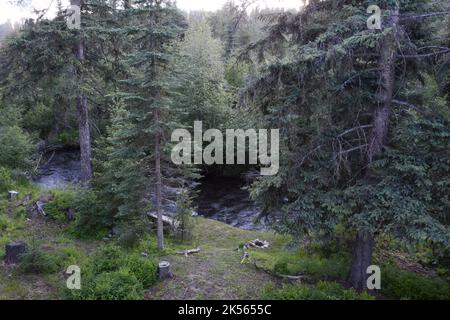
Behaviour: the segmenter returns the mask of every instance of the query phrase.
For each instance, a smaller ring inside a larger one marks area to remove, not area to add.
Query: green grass
[[[262,291],[262,298],[270,300],[373,300],[374,298],[365,292],[359,293],[351,289],[346,289],[336,282],[329,282],[321,281],[314,285],[311,286],[299,283],[295,284],[285,285],[281,288],[277,288],[270,286],[265,287]]]

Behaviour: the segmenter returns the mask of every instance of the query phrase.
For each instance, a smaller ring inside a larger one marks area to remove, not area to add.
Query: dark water
[[[253,223],[259,212],[254,202],[250,200],[248,192],[241,189],[244,185],[242,180],[233,178],[215,177],[210,177],[202,180],[199,189],[199,195],[195,202],[198,208],[197,210],[198,214],[212,219],[218,220],[239,228],[248,230],[263,229],[265,225]],[[80,179],[81,168],[80,163],[80,156],[78,152],[70,151],[65,152],[58,152],[48,154],[41,161],[41,165],[38,170],[38,175],[35,180],[36,184],[45,189],[56,188],[63,188],[78,183]]]
[[[72,184],[77,184],[80,180],[81,170],[80,159],[80,155],[78,152],[69,151],[65,152],[48,153],[41,161],[41,165],[38,169],[38,174],[34,182],[41,187],[46,189],[55,188],[63,188]]]
[[[221,221],[236,227],[247,230],[256,230],[266,228],[263,224],[253,222],[259,213],[259,209],[249,197],[248,191],[240,189],[245,185],[242,180],[233,178],[215,177],[201,180],[200,192],[196,201],[198,208],[198,213],[206,217]]]

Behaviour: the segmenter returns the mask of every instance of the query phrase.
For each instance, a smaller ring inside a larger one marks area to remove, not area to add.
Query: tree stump
[[[13,201],[11,200],[15,200],[18,196],[20,194],[16,191],[9,191],[8,194],[8,200]]]
[[[5,263],[8,264],[17,264],[19,261],[20,263],[21,255],[27,251],[27,247],[25,243],[23,242],[12,242],[14,243],[9,243],[5,245],[5,254],[6,252],[5,259]]]
[[[169,262],[165,261],[161,261],[159,264],[159,278],[162,280],[167,279],[171,279],[173,276],[171,270],[171,266]]]

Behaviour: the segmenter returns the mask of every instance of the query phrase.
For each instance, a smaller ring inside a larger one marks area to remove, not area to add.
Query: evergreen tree
[[[444,211],[448,200],[421,197],[413,191],[416,181],[406,179],[396,168],[409,157],[407,152],[393,143],[397,117],[414,121],[409,113],[398,108],[411,105],[397,98],[407,93],[405,82],[416,75],[411,70],[417,68],[429,68],[433,61],[424,62],[417,59],[439,57],[439,52],[423,53],[415,51],[421,45],[424,50],[433,46],[424,34],[431,30],[430,22],[416,12],[445,12],[445,5],[424,0],[413,3],[406,1],[377,1],[383,11],[383,30],[376,32],[368,30],[366,9],[373,3],[369,1],[312,1],[298,14],[287,13],[279,16],[269,30],[269,36],[252,46],[264,57],[265,52],[277,54],[279,58],[266,65],[259,76],[247,87],[250,95],[266,116],[267,125],[281,129],[282,142],[282,170],[278,176],[261,179],[253,187],[252,196],[260,202],[264,212],[279,213],[280,229],[300,237],[315,230],[331,232],[337,223],[341,223],[357,234],[351,271],[348,279],[353,287],[361,289],[366,287],[366,271],[371,262],[375,236],[383,232],[391,232],[398,237],[418,240],[427,238],[447,246],[449,242],[448,224],[444,220],[434,219],[436,204]],[[396,147],[399,158],[386,169],[378,170],[386,163],[389,152]],[[428,182],[443,192],[446,182],[436,177]],[[447,161],[448,157],[436,150],[439,161]],[[445,127],[449,125],[440,121],[432,126]],[[443,19],[438,15],[429,15],[430,19]]]

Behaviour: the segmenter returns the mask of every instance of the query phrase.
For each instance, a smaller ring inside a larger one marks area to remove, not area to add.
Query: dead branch
[[[181,251],[177,251],[177,254],[181,254],[186,256],[186,257],[191,254],[198,253],[202,250],[200,248],[196,248],[194,249],[185,250]]]

